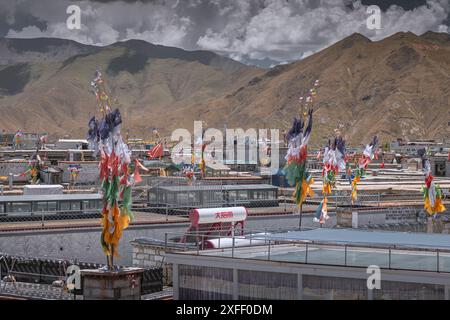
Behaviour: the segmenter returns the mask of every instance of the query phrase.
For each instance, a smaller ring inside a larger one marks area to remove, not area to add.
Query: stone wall
[[[418,216],[421,210],[422,209],[411,207],[406,208],[396,208],[368,211],[358,211],[355,207],[354,209],[340,210],[337,213],[337,225],[341,227],[352,227],[356,228],[364,226],[389,224],[408,223],[414,223],[418,221]]]
[[[450,161],[447,160],[446,163],[446,177],[450,177]]]
[[[81,270],[82,281],[83,297],[86,300],[141,300],[141,294],[142,274],[144,270],[139,268],[128,268],[117,272],[111,271],[103,271],[98,269],[86,270]]]
[[[441,219],[443,218],[437,217],[439,218],[428,217],[427,224],[427,233],[437,233],[450,234],[450,221],[446,220]]]
[[[19,176],[23,173],[27,171],[28,167],[28,162],[26,161],[0,161],[0,176],[9,176],[10,173],[14,175],[14,181],[19,182],[24,182],[30,180],[31,178],[29,174],[25,176]]]
[[[167,242],[154,239],[146,238],[132,240],[131,244],[133,248],[132,257],[132,265],[135,267],[145,268],[154,267],[163,267],[163,279],[164,285],[170,285],[172,282],[172,265],[165,262],[165,253],[180,251],[190,250],[194,247],[181,243]]]
[[[76,181],[77,184],[95,184],[98,182],[99,174],[98,167],[99,163],[96,161],[75,161],[73,162],[65,161],[58,162],[58,167],[63,170],[62,179],[62,183],[69,183],[71,180],[69,169],[69,165],[80,165],[80,170],[77,176]]]

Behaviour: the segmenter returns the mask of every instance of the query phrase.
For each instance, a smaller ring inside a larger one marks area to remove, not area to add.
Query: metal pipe
[[[305,264],[307,264],[308,252],[308,243],[306,243],[305,259]]]
[[[391,269],[391,247],[389,247],[389,269]]]
[[[440,272],[439,268],[440,270],[440,265],[439,265],[440,263],[439,250],[438,248],[436,252],[437,254],[437,272]]]
[[[165,252],[167,252],[167,249],[168,235],[166,231],[165,236]]]
[[[235,239],[235,228],[234,228],[235,226],[233,222],[231,226],[232,242],[232,256],[234,259],[234,255]]]
[[[234,258],[234,254],[235,240],[234,233],[232,236],[232,258]]]
[[[301,231],[302,223],[302,213],[303,203],[301,203],[299,209],[299,231]]]
[[[344,265],[347,266],[347,245],[345,245],[345,258]]]

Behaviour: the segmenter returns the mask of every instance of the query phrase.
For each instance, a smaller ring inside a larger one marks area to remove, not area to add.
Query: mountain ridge
[[[258,127],[288,129],[293,116],[299,114],[298,98],[306,93],[316,79],[322,80],[315,106],[315,125],[312,137],[312,144],[321,144],[338,131],[352,144],[363,144],[376,133],[385,141],[399,137],[406,139],[429,138],[439,139],[448,136],[448,112],[450,100],[450,35],[427,32],[419,36],[412,33],[397,33],[378,41],[372,41],[357,32],[302,60],[274,67],[268,70],[249,66],[208,51],[188,51],[177,48],[151,44],[141,40],[129,40],[102,47],[87,46],[65,39],[40,41],[35,39],[28,43],[27,39],[0,39],[0,56],[13,62],[0,66],[0,110],[5,114],[0,125],[13,132],[19,128],[37,131],[47,131],[56,136],[84,137],[87,118],[97,112],[89,84],[95,69],[100,68],[105,74],[107,83],[116,103],[124,115],[124,125],[132,135],[150,137],[152,127],[159,127],[162,133],[168,135],[174,128],[186,128],[192,130],[193,120],[204,120],[206,126],[221,128],[225,125],[229,127]]]

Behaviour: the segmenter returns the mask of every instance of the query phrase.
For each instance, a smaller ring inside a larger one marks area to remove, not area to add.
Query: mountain
[[[398,33],[378,42],[373,42],[359,34],[354,34],[324,50],[298,62],[276,67],[265,73],[254,78],[246,85],[212,103],[219,111],[213,115],[235,126],[244,126],[249,122],[259,127],[275,127],[288,129],[292,116],[299,114],[298,97],[304,94],[306,89],[310,88],[316,78],[321,81],[314,112],[315,125],[311,139],[314,144],[322,144],[338,130],[351,144],[358,145],[368,142],[373,135],[378,134],[383,142],[400,137],[407,139],[430,138],[440,139],[450,134],[450,35],[428,32],[421,36],[410,33]]]
[[[192,105],[224,94],[229,90],[235,90],[261,72],[257,68],[247,66],[232,60],[207,51],[187,51],[177,48],[155,45],[139,40],[131,40],[102,47],[86,46],[69,40],[53,39],[0,39],[0,50],[3,64],[0,68],[0,111],[4,114],[0,121],[0,128],[14,131],[21,128],[27,131],[49,132],[53,136],[85,137],[88,118],[98,112],[94,95],[90,83],[96,69],[100,68],[103,72],[112,96],[123,115],[125,129],[129,129],[131,134],[148,137],[152,127],[165,127],[171,116],[182,119],[183,106]]]
[[[103,47],[87,46],[69,40],[53,39],[0,39],[0,111],[4,114],[0,119],[0,127],[12,131],[22,128],[28,131],[46,131],[56,136],[68,135],[74,137],[85,136],[88,118],[98,112],[90,84],[95,69],[100,68],[123,116],[125,130],[129,129],[132,135],[149,137],[152,127],[158,127],[162,133],[169,135],[173,129],[184,128],[193,131],[193,120],[204,120],[208,127],[223,128],[225,123],[230,128],[269,128],[288,129],[293,116],[299,113],[298,99],[317,79],[321,81],[314,114],[313,144],[322,144],[338,129],[351,144],[358,145],[368,142],[374,134],[378,134],[383,142],[400,137],[407,139],[430,138],[439,139],[449,135],[450,59],[450,40],[448,34],[428,32],[420,36],[410,33],[398,33],[375,43],[359,34],[354,34],[303,60],[266,70],[248,66],[208,51],[190,51],[151,44],[140,40],[130,40]]]
[[[0,41],[0,65],[6,65],[30,62],[34,63],[39,62],[52,62],[65,60],[76,55],[88,54],[96,52],[100,49],[94,46],[84,45],[71,40],[51,38],[16,39],[12,38],[2,38]]]

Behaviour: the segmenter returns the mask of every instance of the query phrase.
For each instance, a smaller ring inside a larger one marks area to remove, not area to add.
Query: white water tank
[[[227,207],[225,208],[215,208],[195,209],[190,212],[189,217],[192,226],[197,226],[203,224],[221,223],[230,222],[234,222],[245,221],[247,217],[248,213],[246,207]]]
[[[234,242],[234,247],[241,247],[259,245],[264,245],[270,243],[266,238],[270,233],[259,233],[245,236],[239,236],[235,237]],[[233,245],[233,237],[225,237],[223,238],[218,238],[210,239],[205,241],[205,249],[227,248],[231,248]]]

